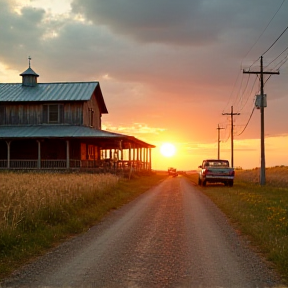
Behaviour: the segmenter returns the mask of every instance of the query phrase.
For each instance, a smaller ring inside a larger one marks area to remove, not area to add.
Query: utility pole
[[[231,106],[231,113],[222,113],[222,115],[230,115],[231,117],[231,167],[234,167],[234,139],[233,135],[234,131],[233,116],[238,115],[240,115],[240,113],[233,113],[233,106]]]
[[[220,141],[221,143],[220,136],[220,130],[225,128],[221,128],[218,123],[218,129],[217,127],[218,133],[218,161],[220,158]]]
[[[264,185],[266,184],[265,165],[265,144],[264,123],[264,107],[267,105],[264,105],[264,75],[266,74],[270,75],[274,74],[278,74],[279,76],[280,72],[279,71],[275,72],[267,72],[263,71],[263,56],[261,56],[260,59],[260,71],[247,71],[243,70],[244,75],[245,74],[260,74],[261,93],[260,95],[261,99],[260,104],[260,110],[261,130],[261,164],[260,181],[260,185]]]

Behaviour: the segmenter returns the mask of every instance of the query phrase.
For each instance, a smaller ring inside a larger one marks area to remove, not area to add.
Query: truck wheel
[[[233,180],[232,180],[229,182],[229,186],[232,187],[233,187],[233,183],[234,185]]]
[[[201,180],[199,176],[198,181],[198,185],[201,186]]]
[[[206,186],[206,180],[205,180],[203,181],[202,182],[202,186]]]

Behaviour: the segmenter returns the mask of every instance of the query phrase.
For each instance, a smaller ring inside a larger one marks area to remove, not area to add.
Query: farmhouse
[[[29,68],[21,74],[23,83],[0,83],[0,169],[93,169],[101,171],[117,171],[125,169],[144,170],[151,170],[151,150],[154,146],[131,136],[101,130],[101,116],[108,113],[101,90],[99,82],[38,83],[38,75],[31,67],[29,57]]]

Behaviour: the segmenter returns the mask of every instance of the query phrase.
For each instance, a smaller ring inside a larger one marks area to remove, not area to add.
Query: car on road
[[[198,183],[200,185],[205,186],[207,182],[216,183],[223,183],[227,186],[228,186],[232,187],[234,183],[234,177],[235,173],[234,168],[230,167],[229,166],[229,161],[227,160],[211,159],[206,159],[208,160],[203,160],[202,164],[197,168],[200,168]]]
[[[175,177],[179,175],[178,174],[176,168],[170,167],[168,169],[168,175],[171,176]]]

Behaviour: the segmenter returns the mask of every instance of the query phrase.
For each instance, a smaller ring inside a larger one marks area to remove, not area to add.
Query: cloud
[[[45,28],[40,25],[44,15],[44,9],[35,9],[27,7],[22,9],[20,14],[17,13],[11,10],[11,8],[6,1],[0,0],[1,10],[0,9],[1,26],[0,35],[1,39],[0,46],[1,51],[0,60],[7,63],[7,62],[11,65],[17,62],[18,58],[17,55],[22,55],[24,51],[30,50],[37,50],[39,41],[38,40],[41,36]]]
[[[190,11],[197,12],[199,4],[199,2],[185,1],[180,5],[174,1],[152,1],[154,0],[142,1],[138,0],[132,1],[89,1],[76,1],[78,0],[72,2],[72,10],[77,13],[78,12],[86,16],[86,18],[96,24],[106,25],[107,26],[117,33],[132,35],[139,40],[148,40],[150,39],[155,40],[161,38],[161,34],[164,39],[172,36],[175,31],[171,31],[174,27],[183,25],[189,18]]]
[[[106,123],[103,127],[104,130],[112,131],[129,135],[142,134],[158,134],[165,131],[167,129],[163,128],[149,127],[147,124],[143,123],[134,123],[133,126],[129,126],[129,127],[121,125],[113,126],[112,124],[108,123]]]
[[[230,13],[231,9],[239,8],[238,13],[245,12],[243,6],[237,3],[226,0],[211,1],[193,0],[181,0],[181,3],[170,0],[160,0],[156,1],[150,0],[145,1],[139,0],[128,0],[122,1],[112,0],[108,1],[94,0],[74,0],[72,3],[72,10],[76,13],[80,13],[84,15],[86,19],[96,24],[104,25],[108,27],[114,32],[129,36],[140,42],[167,43],[178,45],[188,45],[192,44],[197,46],[210,44],[218,40],[223,32],[230,25],[234,26],[235,14]]]
[[[241,1],[219,0],[215,1],[189,0],[181,0],[181,3],[171,0],[149,0],[145,1],[139,0],[125,0],[121,1],[113,0],[108,1],[96,0],[73,0],[72,5],[72,12],[82,14],[87,20],[97,25],[106,25],[113,33],[128,36],[138,41],[146,43],[158,43],[173,44],[177,46],[186,45],[200,46],[209,45],[222,41],[224,37],[235,32],[235,27],[241,33],[237,36],[242,36],[246,31],[246,38],[258,31],[263,28],[263,23],[259,19],[260,15],[267,14],[267,11],[275,9],[275,3],[267,0],[263,1],[256,1],[252,2],[247,0]]]
[[[216,130],[218,123],[223,123],[227,130],[225,136],[229,136],[230,118],[221,116],[221,112],[230,112],[230,108],[233,104],[236,112],[242,107],[241,114],[235,122],[235,130],[240,131],[246,124],[254,104],[252,99],[259,88],[259,81],[252,87],[256,76],[250,78],[247,93],[243,94],[248,76],[242,74],[241,65],[249,67],[276,38],[287,24],[287,3],[283,7],[258,41],[259,36],[279,6],[282,1],[259,0],[251,1],[245,0],[241,1],[219,0],[214,1],[186,0],[177,1],[167,0],[152,1],[128,0],[119,1],[77,0],[72,1],[72,10],[64,14],[53,14],[46,8],[23,7],[17,12],[13,9],[12,2],[7,0],[0,0],[0,40],[0,70],[13,71],[17,76],[27,68],[29,54],[32,58],[32,68],[40,75],[39,82],[99,80],[109,113],[103,117],[104,123],[111,123],[112,127],[123,127],[129,132],[134,123],[144,123],[149,127],[159,127],[166,130],[160,133],[168,137],[194,138],[201,142],[211,141],[216,144],[217,138]],[[281,120],[287,106],[287,95],[288,83],[284,81],[287,71],[287,63],[278,76],[273,76],[265,85],[265,91],[269,96],[268,106],[265,112],[267,132],[272,135],[288,132],[286,122]],[[252,138],[259,135],[259,111],[256,111],[247,129],[242,137]],[[287,35],[265,55],[265,62],[278,55],[287,45]],[[236,87],[233,86],[237,75],[240,75]],[[248,51],[256,41],[257,42],[246,58]],[[1,82],[6,81],[7,76],[3,75]]]

